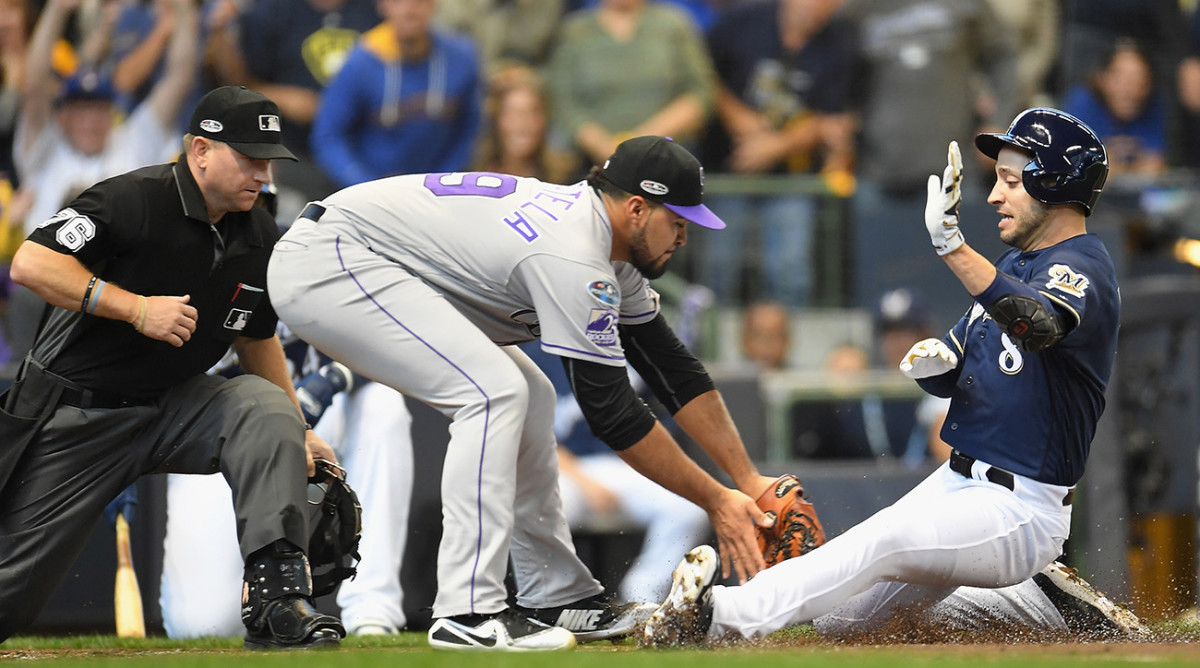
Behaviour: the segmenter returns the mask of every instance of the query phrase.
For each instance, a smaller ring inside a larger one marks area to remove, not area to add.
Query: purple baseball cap
[[[623,190],[661,204],[693,223],[711,229],[723,229],[727,225],[702,203],[704,184],[704,171],[698,160],[686,149],[669,138],[657,136],[640,136],[621,142],[602,167],[602,171],[611,182]]]

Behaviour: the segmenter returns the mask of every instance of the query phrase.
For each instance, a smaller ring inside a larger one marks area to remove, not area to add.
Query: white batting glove
[[[909,378],[916,379],[927,378],[940,375],[956,368],[958,364],[958,357],[942,340],[935,338],[928,338],[914,344],[899,364],[900,371]]]
[[[961,199],[962,160],[957,141],[951,141],[948,150],[947,166],[940,181],[936,175],[930,175],[927,184],[927,202],[925,212],[925,220],[932,244],[939,256],[943,256],[959,248],[965,241],[959,227],[958,211]]]

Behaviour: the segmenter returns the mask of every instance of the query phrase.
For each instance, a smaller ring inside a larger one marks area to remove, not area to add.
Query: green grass
[[[1095,668],[1140,664],[1168,667],[1200,665],[1200,633],[1193,627],[1183,631],[1164,627],[1163,631],[1174,633],[1172,641],[1155,643],[978,644],[951,644],[872,646],[826,644],[818,640],[810,630],[801,629],[775,635],[762,645],[707,649],[673,650],[638,650],[629,639],[621,644],[593,643],[565,653],[516,654],[435,652],[428,647],[423,633],[405,633],[392,637],[347,638],[340,649],[308,652],[250,652],[242,650],[240,637],[182,641],[163,638],[121,639],[111,636],[78,636],[58,638],[17,637],[0,646],[0,664],[64,667],[133,666],[176,668],[241,668],[245,667],[328,668],[448,668],[483,666],[490,668],[775,668],[786,665],[813,668],[1042,668],[1096,664]]]

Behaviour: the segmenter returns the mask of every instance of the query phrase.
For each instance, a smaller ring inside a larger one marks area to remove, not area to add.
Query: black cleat
[[[267,603],[255,628],[248,627],[243,646],[247,649],[310,649],[339,646],[345,631],[340,621],[335,617],[318,612],[307,598],[299,595],[275,599]]]
[[[346,633],[340,619],[317,611],[312,598],[311,572],[305,554],[285,541],[278,542],[254,553],[245,567],[242,602],[242,620],[247,629],[244,645],[246,649],[306,649],[338,646]]]
[[[532,623],[546,627],[559,627],[572,631],[577,642],[588,642],[605,639],[615,639],[632,633],[649,618],[657,606],[650,603],[627,603],[619,601],[614,597],[601,593],[567,605],[541,609],[517,608],[521,613],[527,615]]]

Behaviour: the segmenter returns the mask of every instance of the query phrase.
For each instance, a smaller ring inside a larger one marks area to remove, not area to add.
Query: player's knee
[[[505,382],[495,383],[489,388],[485,390],[485,400],[494,409],[514,411],[524,415],[530,406],[531,390],[526,378],[518,373],[506,375]]]
[[[529,397],[528,402],[530,406],[554,406],[557,400],[557,395],[554,387],[549,378],[544,375],[526,376]]]
[[[281,454],[304,458],[304,424],[297,408],[280,388],[260,377],[247,374],[230,380],[234,408],[231,417],[232,423],[227,434],[227,447],[234,444],[243,445],[248,456],[268,460],[276,458]]]

